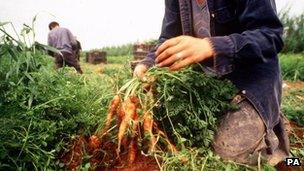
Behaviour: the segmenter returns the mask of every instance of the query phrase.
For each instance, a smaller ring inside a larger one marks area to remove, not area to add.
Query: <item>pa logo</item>
[[[285,161],[286,166],[301,166],[301,162],[299,158],[286,158]]]

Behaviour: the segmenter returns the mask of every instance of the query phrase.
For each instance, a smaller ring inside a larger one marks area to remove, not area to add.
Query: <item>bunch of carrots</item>
[[[149,154],[151,154],[157,150],[162,150],[164,147],[168,150],[173,153],[177,152],[176,148],[169,140],[166,134],[161,130],[159,128],[153,117],[153,108],[156,104],[153,95],[153,81],[150,80],[148,83],[144,83],[137,79],[133,78],[121,88],[113,98],[109,105],[107,116],[102,130],[98,132],[90,138],[92,146],[97,148],[100,147],[104,140],[112,133],[117,133],[117,145],[116,154],[119,161],[122,153],[127,155],[127,164],[130,165],[136,160],[137,155],[144,150]]]

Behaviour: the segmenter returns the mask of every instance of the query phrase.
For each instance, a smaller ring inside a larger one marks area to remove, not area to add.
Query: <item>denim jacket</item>
[[[283,27],[277,15],[274,0],[207,0],[211,20],[210,23],[211,34],[210,41],[215,52],[212,63],[212,67],[216,74],[233,82],[242,93],[253,105],[259,113],[263,120],[268,130],[272,130],[280,121],[281,85],[281,74],[277,55],[283,47],[282,34]],[[159,40],[159,45],[152,51],[147,56],[141,63],[150,66],[154,65],[155,55],[156,48],[163,42],[168,39],[181,35],[193,35],[191,4],[191,0],[165,0],[165,15],[163,21],[161,34]]]

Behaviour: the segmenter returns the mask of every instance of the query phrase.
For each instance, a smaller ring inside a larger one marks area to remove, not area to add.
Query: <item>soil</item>
[[[299,125],[295,122],[294,121],[290,121],[290,125],[292,129],[290,133],[289,132],[290,136],[293,136],[297,138],[303,139],[304,137],[304,127],[303,127]],[[304,144],[302,143],[293,143],[295,144],[291,144],[291,147],[302,149],[300,148],[304,148]]]
[[[139,154],[133,164],[129,166],[127,165],[123,165],[119,164],[119,163],[109,168],[104,167],[100,167],[95,170],[97,171],[102,171],[106,170],[109,171],[158,171],[160,170],[158,165],[155,159],[151,157],[149,157]],[[126,157],[122,156],[122,161],[124,157],[125,158]]]
[[[66,169],[72,171],[76,171],[78,167],[82,162],[83,154],[83,148],[86,143],[86,139],[83,137],[78,137],[72,144],[72,146],[71,146],[69,151],[63,154],[63,155],[61,158],[61,159],[64,163],[66,167]]]
[[[285,161],[283,161],[281,162],[274,167],[278,170],[276,171],[302,171],[304,170],[303,166],[296,167],[294,166],[286,166]]]
[[[287,93],[291,90],[304,89],[304,82],[302,81],[290,82],[292,81],[284,81],[283,84],[283,95],[285,96],[289,94]]]
[[[142,171],[142,170],[147,171],[156,171],[160,170],[157,162],[155,158],[150,156],[146,156],[138,152],[136,156],[135,160],[130,166],[127,162],[128,158],[128,154],[126,152],[122,152],[119,159],[116,153],[117,145],[109,141],[104,141],[106,142],[102,144],[95,141],[97,140],[93,138],[94,143],[92,140],[92,136],[90,137],[80,137],[75,140],[72,144],[69,151],[65,153],[61,158],[65,165],[67,170],[74,171],[78,170],[79,167],[82,163],[85,153],[89,156],[89,160],[91,168],[90,169],[94,171]]]

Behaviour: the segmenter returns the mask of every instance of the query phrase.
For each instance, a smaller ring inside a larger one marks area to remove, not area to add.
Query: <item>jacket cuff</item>
[[[222,76],[228,74],[232,72],[234,68],[233,62],[233,58],[235,53],[235,47],[233,42],[230,38],[229,36],[220,36],[218,37],[212,37],[208,38],[210,42],[215,53],[215,54],[213,58],[214,60],[213,67],[217,75]]]
[[[138,64],[142,64],[147,66],[149,68],[155,65],[155,53],[154,52],[150,52],[143,60],[138,63]]]

